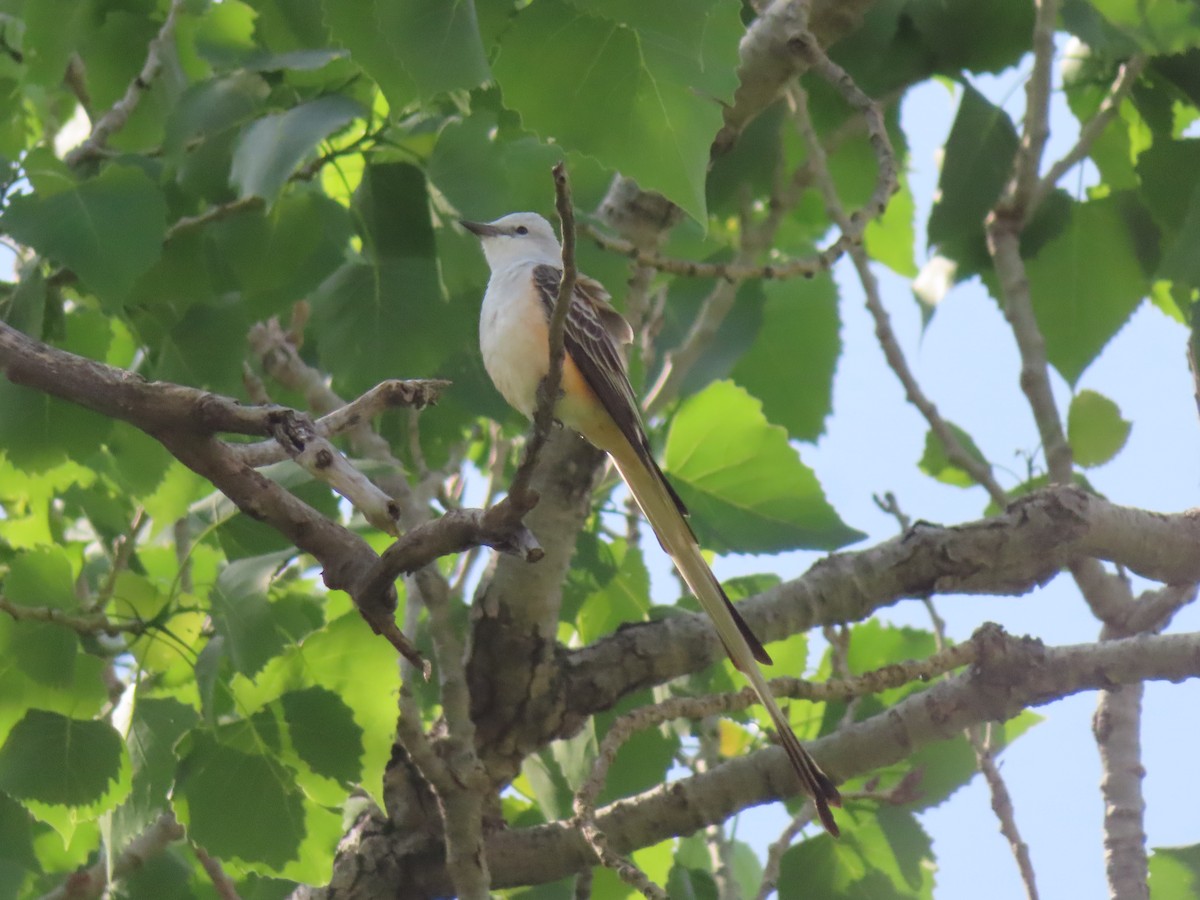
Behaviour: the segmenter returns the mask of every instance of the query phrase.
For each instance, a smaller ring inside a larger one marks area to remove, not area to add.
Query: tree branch
[[[767,642],[822,625],[858,621],[903,599],[941,594],[1019,595],[1045,583],[1076,560],[1093,558],[1111,561],[1154,581],[1185,586],[1200,579],[1200,559],[1193,549],[1200,544],[1200,511],[1166,515],[1118,506],[1074,487],[1058,486],[1019,498],[1001,515],[945,528],[920,522],[902,535],[862,551],[835,553],[817,562],[807,573],[739,603],[739,609],[754,632]],[[631,626],[572,653],[564,662],[563,694],[572,701],[561,719],[544,718],[538,723],[555,737],[572,732],[559,730],[597,711],[608,709],[629,693],[691,673],[723,657],[719,640],[702,614],[688,614]]]
[[[1011,717],[1028,706],[1041,705],[1074,693],[1149,680],[1176,681],[1200,675],[1200,634],[1147,636],[1093,644],[1046,648],[1035,640],[1010,638],[996,629],[976,635],[983,649],[974,668],[909,697],[880,714],[808,744],[817,762],[841,780],[904,760],[919,746],[957,736],[968,725]],[[774,747],[731,760],[709,772],[671,783],[600,809],[596,820],[615,852],[622,853],[723,820],[741,809],[789,795],[795,784],[782,748]],[[551,882],[595,863],[595,855],[572,822],[559,822],[541,826],[498,831],[487,838],[487,850],[495,888]],[[410,886],[411,896],[437,896],[449,889],[438,853],[406,855],[402,846],[395,844],[380,870]]]
[[[117,881],[141,869],[147,861],[160,853],[173,843],[183,838],[184,828],[171,813],[164,813],[142,832],[130,841],[112,863],[112,879]],[[102,896],[109,882],[106,860],[102,860],[88,867],[76,871],[59,887],[42,896],[41,900],[88,900]]]
[[[1002,506],[1007,502],[1007,494],[994,477],[991,466],[968,453],[946,421],[941,416],[935,404],[925,395],[909,366],[894,332],[865,248],[860,243],[849,246],[849,254],[863,288],[866,305],[874,321],[876,335],[887,362],[904,389],[907,401],[918,409],[941,444],[949,460],[969,474],[972,479],[986,489],[994,502]],[[829,172],[825,151],[815,132],[808,110],[807,93],[797,85],[793,90],[795,120],[809,153],[813,178],[820,191],[831,219],[845,232],[851,226]]]
[[[172,0],[165,19],[157,34],[149,43],[145,62],[139,73],[128,86],[124,94],[95,124],[89,137],[66,156],[66,163],[73,168],[102,155],[106,149],[108,140],[118,131],[123,128],[160,71],[167,46],[173,38],[178,17],[185,4],[185,0]]]
[[[325,517],[274,482],[243,463],[232,448],[214,436],[218,431],[266,436],[281,407],[243,407],[234,400],[184,386],[159,382],[148,382],[131,373],[44,345],[0,322],[0,369],[12,382],[44,392],[132,424],[156,439],[182,463],[210,481],[246,514],[271,525],[296,546],[321,562],[326,586],[347,591],[372,629],[386,637],[401,654],[420,661],[421,657],[394,622],[395,593],[364,593],[364,577],[378,558],[364,539]]]

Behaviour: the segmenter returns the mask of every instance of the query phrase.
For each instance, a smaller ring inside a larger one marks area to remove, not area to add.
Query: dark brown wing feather
[[[596,308],[602,304],[611,315],[619,316],[602,298],[587,293],[586,282],[579,282],[576,287],[565,324],[564,341],[567,352],[643,463],[661,480],[682,516],[688,516],[686,506],[665,477],[652,454],[639,413],[639,404],[628,380],[624,361],[609,331]],[[557,296],[561,273],[559,267],[540,265],[534,268],[534,278],[548,318],[552,312]]]
[[[627,377],[624,361],[613,338],[613,331],[628,335],[629,327],[615,310],[606,303],[602,287],[590,279],[579,279],[565,322],[564,344],[573,361],[648,470],[653,472],[672,500],[686,524],[687,508],[661,469],[652,453],[639,412],[639,404]],[[562,271],[550,265],[537,265],[532,272],[548,319],[554,310]],[[710,571],[712,582],[730,610],[734,620],[756,659],[763,664],[772,664],[771,658]]]

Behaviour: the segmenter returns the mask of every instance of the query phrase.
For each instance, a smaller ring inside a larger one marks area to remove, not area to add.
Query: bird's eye
[[[528,235],[528,228],[522,225],[515,228],[515,233],[519,235]]]

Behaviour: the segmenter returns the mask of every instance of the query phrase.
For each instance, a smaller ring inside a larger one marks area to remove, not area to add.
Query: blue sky
[[[979,518],[988,499],[982,489],[962,490],[937,483],[917,470],[927,426],[885,364],[853,270],[844,262],[836,273],[841,288],[844,350],[835,381],[834,413],[818,445],[800,447],[805,462],[814,468],[831,502],[848,523],[870,534],[860,548],[894,536],[897,524],[875,506],[871,494],[893,491],[907,515],[948,525]],[[1038,449],[1037,429],[1018,386],[1019,356],[1006,321],[977,279],[952,289],[925,330],[908,282],[876,266],[893,326],[918,380],[944,416],[967,430],[995,466],[1005,488],[1023,481],[1024,455]],[[1114,461],[1087,473],[1093,486],[1115,502],[1168,513],[1200,505],[1200,426],[1185,358],[1186,329],[1144,303],[1077,384],[1112,398],[1134,425],[1127,446]],[[1083,693],[1037,710],[1045,719],[1000,757],[1022,834],[1030,849],[1042,896],[1105,897],[1099,760],[1090,729],[1097,695]],[[1180,801],[1179,785],[1191,783],[1200,722],[1178,711],[1200,709],[1200,682],[1151,684],[1146,691],[1143,739],[1149,846],[1200,842],[1200,827],[1191,805]],[[992,813],[987,789],[979,777],[922,820],[936,842],[938,898],[1011,898],[1025,895],[1011,853]],[[1031,634],[1051,645],[1094,642],[1100,630],[1068,577],[1062,577],[1023,597],[940,596],[935,602],[952,638],[965,639],[984,621],[997,621],[1013,634]],[[908,93],[901,114],[911,151],[910,178],[917,205],[917,236],[920,245],[937,178],[937,156],[948,134],[959,100],[946,85],[930,82]],[[1028,65],[972,82],[1020,123]],[[764,847],[786,823],[786,813],[777,806],[743,815],[738,836]],[[1078,128],[1060,92],[1054,94],[1047,165],[1063,154],[1075,140]],[[929,618],[921,603],[910,600],[882,612],[885,621],[928,629]],[[720,559],[716,570],[721,578],[763,569],[763,559]],[[793,554],[770,563],[783,577],[796,577],[818,556]],[[1077,196],[1095,179],[1094,171],[1076,167],[1061,184]],[[1200,609],[1193,606],[1177,616],[1171,631],[1200,629]],[[1071,389],[1054,373],[1054,390],[1065,417]],[[919,245],[918,266],[928,257]]]

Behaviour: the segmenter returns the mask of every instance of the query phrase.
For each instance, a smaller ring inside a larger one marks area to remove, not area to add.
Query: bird
[[[610,303],[610,295],[598,281],[578,274],[566,316],[561,387],[554,411],[556,419],[608,454],[650,524],[662,546],[710,619],[730,659],[749,681],[770,716],[789,759],[826,830],[837,837],[839,830],[829,806],[842,806],[837,788],[802,746],[767,685],[759,664],[771,665],[770,656],[725,593],[703,557],[698,541],[687,520],[688,510],[655,459],[645,432],[639,403],[629,381],[621,347],[633,341],[632,328]],[[516,212],[487,223],[462,220],[460,225],[478,237],[491,272],[480,312],[480,347],[485,367],[495,386],[510,405],[530,419],[535,415],[539,386],[549,370],[549,325],[562,277],[561,247],[552,225],[536,212]]]

